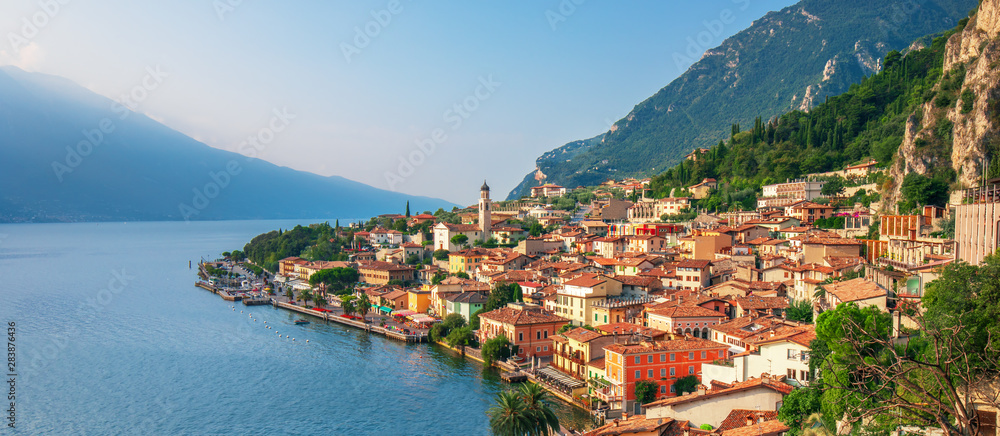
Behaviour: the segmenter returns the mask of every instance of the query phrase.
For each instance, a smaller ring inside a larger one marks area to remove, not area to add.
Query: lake
[[[242,247],[252,236],[268,231],[316,221],[224,221],[0,225],[0,323],[16,322],[16,434],[206,434],[489,435],[486,411],[503,385],[495,373],[433,344],[406,344],[337,325],[293,325],[299,315],[266,306],[249,308],[228,302],[193,285],[197,260]],[[587,413],[561,403],[556,408],[565,426],[586,426]],[[295,341],[278,337],[278,333],[291,335]]]

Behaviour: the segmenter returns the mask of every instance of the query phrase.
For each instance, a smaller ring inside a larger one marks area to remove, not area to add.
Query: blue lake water
[[[0,323],[16,322],[17,364],[16,430],[3,434],[323,434],[354,435],[489,435],[486,411],[503,385],[494,374],[439,347],[426,344],[405,344],[338,325],[293,325],[296,314],[268,307],[236,306],[192,285],[197,278],[187,263],[241,247],[256,234],[297,224],[289,221],[227,221],[219,222],[168,222],[0,225]],[[584,425],[587,414],[560,403],[557,411],[570,428]],[[279,339],[277,332],[293,336],[297,340]]]

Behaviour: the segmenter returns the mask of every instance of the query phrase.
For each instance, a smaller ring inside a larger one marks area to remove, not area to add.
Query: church
[[[476,240],[485,242],[491,237],[492,223],[492,218],[490,194],[490,189],[485,180],[480,191],[480,198],[478,204],[479,213],[478,224],[461,224],[439,223],[434,226],[434,249],[438,250],[442,249],[450,251],[462,250],[461,246],[456,245],[451,242],[452,237],[463,233],[468,239],[466,247],[471,246]]]

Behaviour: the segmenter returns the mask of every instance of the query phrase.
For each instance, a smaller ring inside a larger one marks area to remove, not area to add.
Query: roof
[[[655,315],[673,318],[709,317],[726,318],[726,315],[717,311],[700,306],[694,305],[696,306],[677,306],[653,310],[648,312],[649,315]]]
[[[623,322],[613,323],[596,326],[597,329],[603,332],[610,334],[616,333],[625,334],[638,333],[655,338],[666,334],[666,332],[661,330],[651,328],[635,324]]]
[[[656,432],[660,434],[659,430],[676,423],[672,418],[664,418],[648,419],[643,415],[636,415],[624,420],[616,419],[608,422],[604,425],[588,432],[583,434],[586,436],[614,436],[641,433],[647,433]]]
[[[588,342],[595,339],[605,336],[599,332],[580,327],[564,332],[563,336],[576,341],[581,342]]]
[[[468,304],[484,304],[488,301],[488,297],[484,292],[468,291],[458,293],[456,294],[450,294],[444,298],[449,302]]]
[[[754,389],[768,389],[786,395],[792,391],[794,387],[783,382],[785,376],[770,377],[772,376],[764,376],[760,378],[754,378],[741,382],[733,383],[730,388],[710,389],[701,394],[697,393],[692,393],[682,396],[668,398],[652,402],[645,405],[645,407],[652,407],[673,406],[681,404],[700,401],[704,401],[718,397]]]
[[[864,244],[862,242],[856,239],[840,238],[816,237],[812,236],[808,236],[802,240],[803,244],[837,245],[855,245],[859,246]]]
[[[625,355],[653,352],[666,351],[679,351],[713,349],[727,349],[727,345],[703,339],[684,336],[686,337],[672,340],[650,341],[645,341],[635,344],[614,344],[603,347],[607,351]]]
[[[608,281],[608,278],[600,275],[594,274],[585,274],[580,277],[563,283],[564,286],[575,286],[587,288],[591,288],[607,281]]]
[[[794,328],[784,333],[756,342],[757,346],[764,344],[787,341],[792,342],[807,347],[809,347],[812,340],[816,339],[815,325],[810,324]]]
[[[491,311],[480,314],[480,318],[499,322],[512,325],[522,325],[552,323],[557,323],[564,324],[570,320],[536,309],[516,309],[509,307],[504,307]]]
[[[736,297],[734,300],[736,304],[744,309],[752,309],[756,310],[765,309],[783,309],[789,307],[788,299],[784,297],[764,297],[751,295],[746,297]]]
[[[776,418],[755,424],[725,431],[722,432],[722,436],[755,436],[779,433],[783,433],[791,429]]]
[[[847,302],[864,300],[872,298],[881,297],[887,295],[886,291],[873,282],[868,281],[863,278],[854,279],[821,286],[825,291],[831,293],[842,302]]]
[[[446,227],[449,231],[454,232],[460,232],[481,231],[480,227],[476,224],[460,224],[442,223],[437,224],[442,225]]]
[[[747,426],[748,419],[752,419],[755,423],[761,420],[767,421],[776,420],[778,415],[777,410],[762,410],[740,409],[733,409],[729,414],[715,430],[721,432]]]
[[[396,271],[413,270],[413,268],[407,265],[393,264],[395,263],[376,261],[372,261],[358,266],[359,269],[370,269],[388,271]]]
[[[708,267],[712,263],[708,260],[703,260],[685,259],[678,263],[676,267],[679,268],[683,268],[704,269]]]

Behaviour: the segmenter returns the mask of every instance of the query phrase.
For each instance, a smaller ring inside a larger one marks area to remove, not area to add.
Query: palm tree
[[[307,303],[310,301],[314,298],[312,294],[309,290],[303,290],[300,294],[299,296],[301,300]]]
[[[367,294],[362,294],[356,301],[356,309],[363,319],[371,309],[371,303],[368,298]]]
[[[349,316],[354,313],[355,313],[356,309],[355,303],[354,303],[353,299],[346,299],[341,302],[341,307],[345,315]]]
[[[548,394],[539,384],[530,382],[521,385],[519,390],[527,411],[533,422],[534,434],[542,435],[558,431],[560,427],[558,418],[551,408]]]
[[[502,436],[521,436],[533,434],[532,431],[533,420],[527,410],[525,403],[520,395],[514,391],[502,391],[497,394],[496,401],[496,405],[488,410],[490,422],[490,427],[494,434]]]

